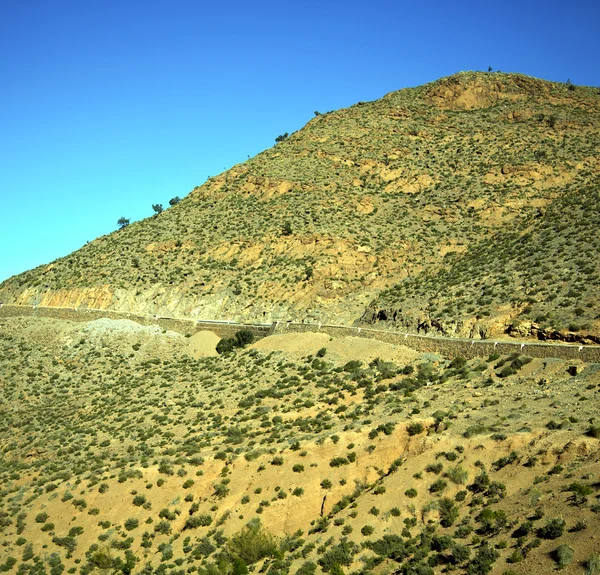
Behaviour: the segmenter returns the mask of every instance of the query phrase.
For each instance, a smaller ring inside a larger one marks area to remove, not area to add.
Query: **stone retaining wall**
[[[389,343],[406,346],[421,352],[435,352],[450,358],[460,356],[468,358],[489,356],[494,353],[509,354],[517,352],[534,357],[544,358],[549,357],[568,359],[580,359],[587,362],[600,362],[600,346],[583,346],[568,344],[555,344],[532,342],[515,342],[509,341],[453,339],[401,333],[364,328],[341,326],[289,323],[289,322],[275,324],[274,333],[279,334],[289,332],[318,332],[325,333],[333,337],[353,336],[379,340]]]
[[[518,352],[534,357],[546,358],[552,357],[570,360],[577,359],[587,362],[600,362],[600,346],[584,346],[569,344],[555,344],[539,342],[529,342],[455,339],[411,334],[356,327],[278,322],[271,325],[243,324],[232,322],[200,320],[137,315],[132,313],[82,308],[68,308],[3,305],[0,309],[0,318],[24,316],[35,317],[46,317],[79,322],[86,322],[101,318],[118,319],[128,319],[143,325],[158,325],[162,328],[185,334],[192,334],[203,330],[212,331],[220,337],[232,337],[240,329],[249,329],[257,339],[274,334],[312,332],[325,333],[333,337],[353,336],[374,339],[393,344],[404,345],[417,351],[438,353],[450,358],[461,356],[467,358],[487,356],[494,353],[507,354]]]
[[[201,321],[185,318],[175,318],[139,315],[127,312],[122,312],[84,308],[65,308],[38,306],[39,307],[27,306],[3,305],[0,309],[0,318],[25,316],[30,317],[43,317],[78,322],[88,322],[102,318],[131,320],[141,325],[157,325],[163,329],[175,331],[184,334],[191,334],[201,331],[211,331],[220,337],[232,337],[241,329],[251,330],[257,340],[272,333],[272,325],[239,324],[235,322]]]

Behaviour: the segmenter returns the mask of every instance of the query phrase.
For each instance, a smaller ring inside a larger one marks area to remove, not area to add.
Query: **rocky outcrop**
[[[588,333],[580,333],[543,328],[534,322],[518,321],[511,321],[507,318],[491,317],[486,320],[474,317],[466,317],[452,321],[442,321],[428,316],[418,309],[375,309],[369,306],[360,319],[360,323],[391,329],[404,330],[409,333],[479,340],[490,339],[496,337],[508,336],[521,340],[535,340],[551,342],[573,343],[585,345],[600,345],[600,336]]]

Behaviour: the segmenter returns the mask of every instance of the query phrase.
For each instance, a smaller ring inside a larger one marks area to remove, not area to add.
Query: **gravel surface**
[[[182,335],[173,331],[163,331],[163,329],[156,325],[147,326],[141,325],[133,321],[124,319],[116,320],[103,318],[89,322],[82,332],[91,332],[95,334],[112,333],[116,332],[140,335],[158,335],[181,338]]]

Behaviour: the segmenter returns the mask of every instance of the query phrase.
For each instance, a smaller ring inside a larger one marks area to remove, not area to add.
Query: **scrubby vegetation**
[[[384,563],[390,570],[437,573],[450,569],[479,574],[501,564],[528,565],[530,560],[564,568],[577,562],[594,561],[588,542],[599,527],[598,440],[587,433],[598,397],[598,366],[579,364],[577,380],[570,375],[566,362],[501,356],[483,365],[481,359],[450,361],[427,353],[403,365],[384,360],[340,359],[326,351],[302,357],[249,349],[196,360],[184,355],[153,357],[105,337],[101,346],[81,338],[63,338],[50,320],[20,319],[0,321],[0,375],[5,381],[0,402],[2,452],[0,529],[4,543],[0,551],[2,572],[88,575],[94,569],[139,573],[244,573],[249,567],[289,574],[371,570]],[[501,368],[518,364],[516,373],[500,375]],[[540,374],[554,384],[540,386]]]

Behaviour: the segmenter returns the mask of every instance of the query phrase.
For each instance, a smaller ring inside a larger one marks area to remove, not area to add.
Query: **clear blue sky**
[[[590,0],[497,2],[451,0],[422,3],[395,0],[275,1],[209,3],[198,0],[0,0],[0,280],[67,254],[96,237],[113,231],[121,215],[136,220],[152,215],[151,205],[185,195],[196,185],[274,144],[276,135],[300,129],[317,111],[326,111],[381,97],[389,91],[425,83],[461,70],[497,69],[579,84],[598,85],[600,2]]]

